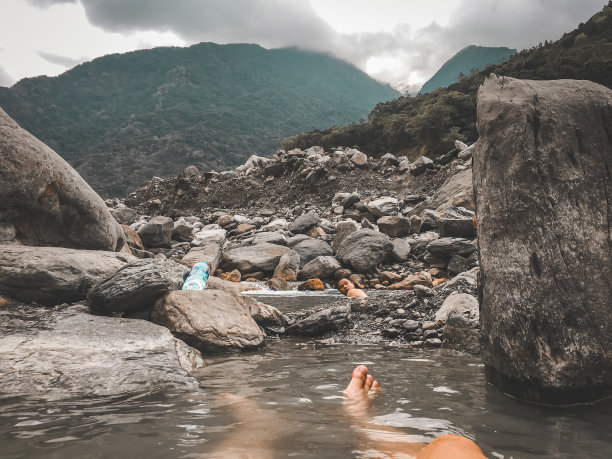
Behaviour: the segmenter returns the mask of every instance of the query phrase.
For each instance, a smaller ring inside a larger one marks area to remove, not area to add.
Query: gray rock
[[[412,234],[416,234],[420,233],[421,230],[423,225],[423,220],[421,217],[414,215],[413,214],[410,218],[410,233]]]
[[[289,247],[293,247],[299,243],[303,241],[311,239],[310,236],[303,234],[298,234],[287,239],[287,246]]]
[[[353,192],[344,198],[340,203],[345,209],[348,209],[361,200],[361,198],[359,194],[355,192]]]
[[[451,312],[446,321],[443,332],[443,342],[444,348],[452,349],[477,355],[481,353],[481,334],[477,321],[472,320],[464,315],[455,312]]]
[[[347,154],[350,155],[350,161],[354,164],[359,167],[367,167],[368,161],[367,155],[355,149],[351,149],[347,151]]]
[[[420,328],[420,324],[418,321],[412,320],[406,320],[402,325],[406,332],[412,332],[416,331]]]
[[[455,140],[455,149],[459,152],[461,152],[468,148],[468,145],[463,142],[459,140]]]
[[[399,161],[393,154],[389,153],[385,153],[381,158],[381,162],[387,163],[393,166],[399,166]]]
[[[263,344],[264,337],[256,322],[251,316],[251,306],[253,302],[258,303],[254,299],[230,290],[206,290],[198,291],[171,291],[157,301],[151,316],[154,322],[164,326],[170,330],[174,336],[184,341],[197,349],[204,351],[215,351],[237,349],[250,349],[258,347]]]
[[[421,230],[425,231],[438,230],[438,221],[440,214],[434,211],[430,210],[425,210],[423,213],[421,228]]]
[[[333,252],[330,246],[324,240],[310,238],[305,240],[304,240],[293,246],[293,250],[299,255],[300,263],[300,268],[303,268],[309,262],[320,256],[332,256]]]
[[[137,233],[145,247],[156,247],[169,245],[174,227],[174,223],[171,218],[162,216],[156,216],[138,229]]]
[[[461,315],[465,315],[471,319],[478,321],[479,315],[479,307],[477,299],[472,295],[464,293],[456,293],[448,296],[444,301],[442,305],[435,314],[434,319],[437,321],[446,321],[450,313],[454,312]]]
[[[390,255],[394,260],[399,262],[403,262],[407,261],[411,250],[410,244],[404,239],[392,239],[392,249]]]
[[[302,279],[315,279],[313,278],[325,279],[333,277],[335,272],[342,268],[342,266],[334,256],[318,256],[306,264],[302,269],[299,274]]]
[[[122,225],[130,225],[138,220],[138,212],[134,209],[125,206],[123,207],[119,207],[115,209],[109,209],[110,212],[115,220]]]
[[[474,184],[477,194],[478,235],[480,251],[481,326],[484,339],[483,356],[488,380],[510,394],[533,401],[565,404],[592,400],[612,393],[612,260],[610,253],[612,179],[609,167],[612,162],[612,90],[588,81],[524,81],[493,76],[480,88],[478,98],[478,127],[480,138],[473,152]]]
[[[11,223],[7,222],[0,222],[0,242],[6,242],[14,240],[16,236],[16,230],[15,226]]]
[[[264,176],[280,177],[284,171],[284,168],[285,164],[281,162],[274,162],[276,163],[269,164],[265,166],[264,167]]]
[[[204,229],[198,232],[194,235],[194,239],[191,241],[191,245],[195,247],[204,246],[212,244],[218,244],[220,245],[224,243],[226,238],[226,230],[221,228],[217,226],[216,228],[208,229]]]
[[[474,225],[474,212],[461,207],[451,207],[441,214],[438,219],[438,230],[441,237],[451,237],[474,238],[476,237],[476,229]]]
[[[83,307],[39,308],[28,306],[11,306],[0,308],[0,335],[4,337],[0,342],[0,384],[4,395],[44,397],[53,400],[92,396],[102,397],[141,392],[147,390],[176,389],[185,390],[196,389],[200,383],[188,373],[204,365],[200,352],[173,337],[167,329],[143,320],[123,319],[91,315],[85,312]]]
[[[302,336],[318,336],[330,331],[338,330],[341,326],[348,324],[350,319],[350,306],[337,306],[324,309],[297,321],[287,328],[287,333]]]
[[[172,239],[179,241],[190,241],[192,238],[193,225],[183,219],[181,219],[173,223],[174,227],[172,233]]]
[[[191,248],[183,257],[180,261],[180,263],[190,268],[191,268],[200,262],[206,262],[209,266],[211,274],[215,273],[219,265],[221,258],[221,249],[219,245],[214,243],[199,247]]]
[[[281,256],[273,274],[273,278],[278,278],[282,279],[286,281],[297,281],[300,264],[300,256],[293,250],[289,250]]]
[[[475,145],[476,144],[474,144],[461,151],[458,155],[458,159],[465,161],[471,158],[472,158],[473,153]]]
[[[304,233],[318,224],[319,217],[316,211],[312,210],[307,213],[302,215],[289,225],[290,231],[294,233]]]
[[[371,201],[366,205],[368,211],[372,214],[377,217],[381,217],[386,216],[399,212],[399,204],[397,199],[392,197],[384,197]]]
[[[261,271],[265,273],[272,273],[279,263],[281,256],[291,252],[290,248],[274,244],[268,244],[267,243],[233,248],[224,252],[222,257],[221,268],[225,271],[231,271],[237,268],[241,273],[245,273]]]
[[[272,290],[275,291],[287,291],[291,290],[291,287],[288,282],[284,279],[280,277],[273,277],[273,278],[266,282],[266,286]]]
[[[264,243],[276,244],[281,245],[287,245],[287,238],[282,234],[278,232],[269,232],[261,232],[254,235],[253,241],[253,245]]]
[[[424,156],[421,156],[413,163],[410,169],[411,174],[415,176],[422,174],[427,169],[434,169],[434,162],[430,159]]]
[[[459,238],[450,238],[446,237],[437,239],[431,242],[427,246],[427,250],[435,257],[444,260],[449,260],[454,255],[468,255],[476,251],[476,243],[467,239]]]
[[[334,252],[336,251],[344,239],[349,235],[359,230],[359,226],[355,221],[351,220],[347,220],[345,221],[341,221],[336,224],[335,229],[336,230],[331,246]]]
[[[73,168],[50,148],[20,127],[0,108],[0,204],[0,222],[12,223],[17,230],[17,238],[26,245],[61,246],[83,249],[112,251],[120,250],[124,243],[123,231],[113,217],[103,201],[89,186]]]
[[[200,174],[199,171],[196,166],[192,165],[186,167],[183,171],[181,175],[181,177],[187,180],[196,180],[200,178]]]
[[[448,270],[454,274],[458,274],[465,271],[469,270],[469,263],[467,259],[459,255],[453,255],[449,261],[447,267]]]
[[[400,161],[398,166],[399,170],[401,173],[405,173],[409,171],[412,167],[412,163],[406,158],[405,158]]]
[[[379,231],[387,235],[392,238],[403,237],[410,235],[411,231],[411,221],[409,218],[396,216],[386,216],[378,219],[377,224]]]
[[[377,231],[369,229],[362,229],[347,236],[341,244],[337,252],[337,258],[343,263],[349,266],[359,272],[366,272],[371,270],[383,261],[385,257],[391,253],[393,246],[390,238],[386,235]]]
[[[306,182],[311,185],[315,185],[317,183],[327,174],[327,170],[326,169],[322,167],[318,167],[309,173],[306,178]]]
[[[158,298],[171,290],[177,290],[181,288],[185,278],[189,272],[189,268],[176,262],[167,260],[148,259],[135,261],[121,267],[112,275],[95,285],[87,296],[88,303],[94,309],[104,313],[119,312],[130,312],[152,308]]]
[[[474,210],[474,198],[472,180],[472,169],[468,168],[448,177],[441,187],[437,189],[431,198],[416,205],[410,213],[416,215],[423,215],[423,210],[428,209],[434,210],[441,212],[452,207],[463,207],[470,210]]]
[[[37,302],[45,304],[56,304],[83,300],[91,288],[97,283],[111,275],[126,263],[137,260],[132,255],[114,252],[77,250],[57,247],[40,247],[4,245],[0,247],[0,293],[25,302]]]

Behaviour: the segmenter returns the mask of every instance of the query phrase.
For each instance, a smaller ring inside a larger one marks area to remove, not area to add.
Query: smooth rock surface
[[[110,276],[94,286],[87,296],[87,301],[92,308],[104,313],[121,312],[130,312],[152,308],[157,299],[169,291],[181,289],[184,280],[190,270],[187,266],[168,260],[149,259],[135,261],[123,266]]]
[[[261,271],[265,273],[272,273],[279,263],[281,256],[292,251],[287,247],[276,244],[263,243],[259,244],[234,248],[224,251],[221,263],[221,268],[225,271],[230,271],[236,268],[242,273]]]
[[[12,246],[2,245],[0,249],[0,293],[24,302],[37,302],[45,304],[56,304],[83,300],[94,285],[113,274],[126,263],[137,260],[137,258],[123,253],[100,251],[80,250],[57,247]]]
[[[589,401],[612,392],[612,219],[612,90],[591,82],[567,80],[549,81],[525,81],[493,76],[480,88],[478,96],[478,127],[480,138],[473,152],[474,187],[477,192],[478,235],[480,255],[481,323],[484,338],[483,354],[487,377],[493,383],[513,395],[535,401],[557,403]]]
[[[11,394],[15,396],[33,395],[50,399],[59,399],[90,396],[110,396],[168,388],[192,390],[198,387],[198,381],[187,373],[204,365],[201,354],[181,341],[174,338],[167,329],[143,320],[96,316],[87,313],[84,307],[35,308],[30,305],[11,305],[0,309],[0,385],[3,395]]]
[[[20,127],[0,107],[0,222],[12,223],[17,230],[17,239],[27,245],[54,246],[94,250],[119,251],[124,243],[124,235],[120,226],[112,216],[104,202],[71,166],[49,147]]]
[[[336,330],[349,322],[350,312],[350,306],[336,306],[321,310],[298,321],[287,328],[287,333],[292,334],[306,336],[315,336],[320,335],[326,332]]]
[[[302,279],[308,279],[319,278],[324,279],[331,278],[335,272],[342,268],[342,266],[336,258],[332,256],[319,256],[306,264],[302,269],[299,274]]]
[[[251,304],[254,299],[230,290],[207,290],[198,291],[176,291],[170,292],[158,300],[151,315],[154,322],[169,329],[173,335],[199,350],[206,351],[214,351],[238,349],[250,349],[258,347],[263,344],[264,337],[256,322],[251,316]]]
[[[293,250],[289,250],[280,257],[278,264],[274,270],[273,274],[273,278],[278,278],[287,281],[296,281],[298,277],[299,268],[300,264],[300,258],[298,254]]]
[[[347,236],[341,244],[337,252],[337,258],[342,262],[359,272],[367,272],[374,268],[383,261],[386,256],[390,254],[393,249],[393,245],[390,238],[386,235],[377,231],[369,229],[362,229]]]
[[[320,239],[308,238],[293,246],[293,250],[299,255],[300,261],[300,268],[303,268],[310,261],[320,256],[332,256],[333,252],[329,244]]]
[[[200,262],[207,262],[210,269],[210,273],[214,273],[218,268],[221,258],[221,249],[219,245],[215,243],[211,243],[200,247],[193,247],[185,254],[179,262],[191,268]]]

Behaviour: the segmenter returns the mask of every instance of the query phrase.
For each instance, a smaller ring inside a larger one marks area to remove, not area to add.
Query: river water
[[[342,390],[349,381],[351,371],[357,364],[366,364],[384,389],[371,403],[369,412],[375,424],[398,427],[415,441],[428,441],[443,433],[454,433],[473,439],[490,458],[607,458],[612,457],[612,403],[566,408],[551,408],[529,405],[506,396],[485,383],[483,367],[479,358],[450,351],[399,349],[391,347],[347,345],[318,345],[303,339],[274,340],[257,352],[220,355],[206,358],[207,366],[197,373],[201,389],[189,392],[151,392],[114,397],[52,401],[17,397],[0,399],[0,458],[189,458],[236,457],[248,451],[253,457],[315,458],[381,457],[360,443],[354,427],[356,420],[348,416],[343,408]],[[226,392],[245,399],[229,397]]]

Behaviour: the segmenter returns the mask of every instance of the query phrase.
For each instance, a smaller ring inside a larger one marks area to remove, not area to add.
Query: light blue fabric
[[[186,279],[182,287],[182,290],[204,290],[206,287],[206,282],[209,278],[210,270],[209,266],[207,262],[198,262],[192,269]]]

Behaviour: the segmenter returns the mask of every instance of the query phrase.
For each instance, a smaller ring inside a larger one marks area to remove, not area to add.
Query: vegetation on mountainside
[[[406,155],[413,159],[422,154],[434,157],[451,150],[455,139],[471,142],[477,140],[476,119],[476,94],[485,77],[492,73],[523,79],[584,79],[593,81],[612,88],[612,0],[605,8],[572,32],[564,34],[557,42],[546,42],[528,50],[524,50],[513,56],[507,63],[490,66],[481,72],[468,76],[447,88],[440,88],[428,94],[401,97],[388,102],[379,103],[370,114],[367,121],[350,125],[305,133],[284,140],[282,145],[284,149],[305,148],[317,144],[329,150],[339,145],[355,146],[371,156],[379,156],[387,152]]]
[[[500,64],[507,61],[516,53],[515,49],[500,47],[467,46],[460,51],[443,65],[420,89],[419,94],[425,94],[441,87],[447,87],[468,75],[472,72],[477,72],[493,64]]]
[[[41,77],[24,79],[10,88],[0,88],[0,106],[21,125],[53,148],[77,169],[96,191],[105,196],[123,195],[154,175],[176,175],[191,163],[203,170],[222,170],[242,163],[252,154],[269,155],[277,149],[283,137],[308,130],[357,121],[366,117],[376,103],[396,97],[399,93],[387,85],[380,84],[350,64],[323,54],[291,49],[268,50],[256,45],[221,45],[203,43],[187,48],[159,48],[106,56],[78,66],[57,77]]]

